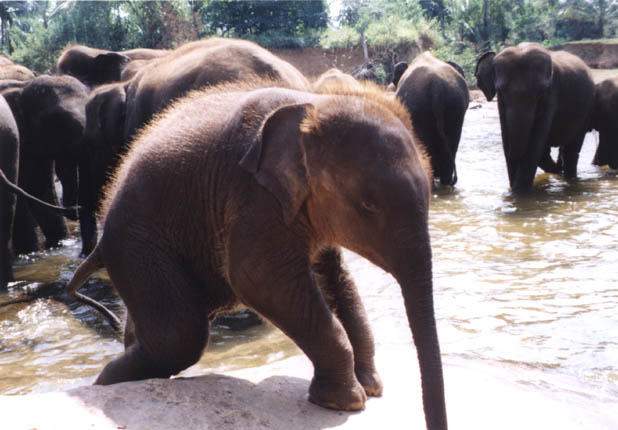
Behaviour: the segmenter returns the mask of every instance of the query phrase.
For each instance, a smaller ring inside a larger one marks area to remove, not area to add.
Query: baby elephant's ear
[[[301,124],[310,109],[314,108],[309,104],[296,104],[282,107],[270,114],[264,121],[256,138],[240,162],[240,166],[252,174],[260,184],[275,196],[281,205],[284,222],[289,225],[296,216],[302,204],[309,193],[309,187],[305,151],[301,141]]]

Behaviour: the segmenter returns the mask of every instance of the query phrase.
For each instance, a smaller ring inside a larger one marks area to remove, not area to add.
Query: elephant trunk
[[[524,155],[528,148],[535,120],[535,111],[534,106],[524,107],[513,107],[507,108],[506,122],[507,134],[506,142],[508,142],[508,147],[504,150],[509,161],[519,161]]]
[[[407,315],[417,352],[421,377],[424,412],[428,429],[447,429],[447,424],[443,377],[440,350],[438,340],[433,301],[433,286],[431,262],[431,251],[428,236],[423,240],[415,240],[412,252],[406,254],[408,261],[403,263],[396,272],[395,276],[401,287]]]

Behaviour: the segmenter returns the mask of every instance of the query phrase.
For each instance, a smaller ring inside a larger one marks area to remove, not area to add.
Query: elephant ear
[[[495,84],[495,75],[493,65],[493,60],[496,54],[495,52],[488,52],[482,55],[477,62],[475,72],[475,76],[477,79],[477,84],[484,94],[489,102],[492,100],[496,93]]]
[[[103,98],[99,109],[98,116],[99,125],[100,129],[105,135],[107,142],[111,142],[115,145],[120,146],[122,142],[118,141],[121,137],[109,134],[112,130],[119,131],[124,130],[125,117],[126,111],[126,94],[122,86],[114,86],[101,95]]]
[[[23,121],[24,119],[23,112],[20,101],[23,92],[23,88],[10,88],[2,92],[2,95],[8,104],[12,112],[19,129],[23,131],[24,130]]]
[[[455,62],[451,61],[446,61],[446,63],[450,65],[452,67],[465,79],[465,73],[463,69],[460,65]]]
[[[394,66],[392,82],[396,88],[400,79],[407,69],[408,67],[408,63],[404,62],[399,62]]]
[[[256,138],[240,162],[240,166],[254,176],[258,183],[274,195],[281,205],[284,222],[287,226],[293,221],[309,193],[309,186],[305,152],[302,142],[301,124],[310,109],[314,108],[309,104],[296,104],[282,107],[273,112],[264,120]]]

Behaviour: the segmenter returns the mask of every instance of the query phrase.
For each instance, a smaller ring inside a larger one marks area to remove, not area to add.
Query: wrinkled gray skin
[[[351,96],[320,95],[270,88],[264,90],[195,94],[181,101],[145,129],[126,157],[108,194],[103,235],[94,251],[77,270],[67,289],[71,296],[95,270],[105,266],[129,313],[125,353],[108,364],[97,379],[97,385],[173,375],[198,361],[208,341],[208,319],[240,302],[270,320],[297,343],[314,364],[315,373],[309,389],[309,400],[325,407],[349,410],[363,409],[367,395],[380,395],[383,387],[374,365],[374,344],[366,314],[353,282],[341,264],[339,245],[353,250],[394,275],[400,284],[420,363],[427,428],[447,429],[441,364],[432,299],[431,250],[428,229],[430,186],[427,162],[413,143],[405,109],[396,115],[375,99]]]
[[[56,68],[58,73],[70,75],[76,78],[86,85],[93,87],[104,84],[124,80],[130,78],[140,66],[150,60],[164,56],[171,51],[165,50],[141,48],[117,52],[93,48],[81,45],[71,45],[62,52],[57,61]],[[135,61],[140,64],[131,64]]]
[[[516,46],[506,48],[497,54],[490,52],[483,55],[477,63],[475,74],[479,86],[489,102],[497,92],[503,145],[511,189],[515,193],[522,193],[531,190],[537,166],[548,172],[561,173],[568,178],[576,177],[579,154],[586,133],[589,128],[590,115],[593,107],[595,87],[589,69],[580,58],[564,51],[550,51],[536,43],[523,43]],[[558,163],[554,162],[550,155],[550,147],[561,147]]]
[[[77,203],[78,183],[78,166],[81,156],[81,144],[85,120],[85,105],[88,94],[87,89],[81,82],[69,76],[55,76],[43,75],[32,80],[24,87],[5,90],[3,94],[10,106],[18,126],[20,138],[19,169],[18,185],[30,194],[51,204],[59,205],[54,186],[54,173],[59,177],[63,187],[63,206],[73,206]],[[30,252],[38,249],[38,240],[33,233],[35,223],[40,226],[46,238],[45,247],[57,246],[60,240],[68,236],[67,225],[62,217],[48,214],[34,214],[34,218],[28,213],[39,211],[21,204],[18,198],[15,220],[14,235],[14,247],[17,253]]]
[[[456,157],[462,130],[464,118],[469,102],[469,90],[465,80],[459,71],[452,66],[436,58],[430,52],[425,52],[417,57],[406,69],[398,81],[396,95],[408,109],[413,123],[416,135],[425,146],[430,157],[434,176],[439,180],[441,185],[452,186],[457,182]],[[395,70],[398,74],[405,63],[398,63]]]
[[[595,100],[594,107],[591,118],[590,128],[599,131],[599,143],[592,164],[600,166],[608,165],[613,169],[618,169],[618,77],[612,77],[604,80],[596,84]]]

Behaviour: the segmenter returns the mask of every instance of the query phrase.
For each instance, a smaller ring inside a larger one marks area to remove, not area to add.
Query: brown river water
[[[586,400],[618,408],[618,390],[618,172],[590,165],[598,138],[589,132],[579,160],[579,179],[570,181],[538,171],[532,195],[517,199],[510,194],[502,149],[496,103],[472,103],[467,115],[457,159],[459,182],[455,188],[435,190],[430,215],[434,265],[436,313],[444,362],[466,368],[501,368],[510,373],[515,381],[549,394],[566,391]],[[75,235],[60,248],[22,257],[16,263],[16,279],[40,282],[52,298],[0,308],[0,394],[19,394],[60,390],[91,383],[104,365],[123,350],[122,344],[96,313],[87,307],[67,302],[62,291],[78,264],[79,242]],[[209,346],[200,362],[182,373],[187,376],[260,365],[301,353],[290,340],[267,323],[237,331],[224,321],[213,326]],[[354,254],[346,253],[347,263],[356,280],[370,316],[379,348],[412,343],[398,285],[391,277]],[[103,272],[81,290],[103,301],[122,315],[122,303],[105,287],[108,280]],[[23,294],[24,287],[16,284],[0,296],[0,303]]]

